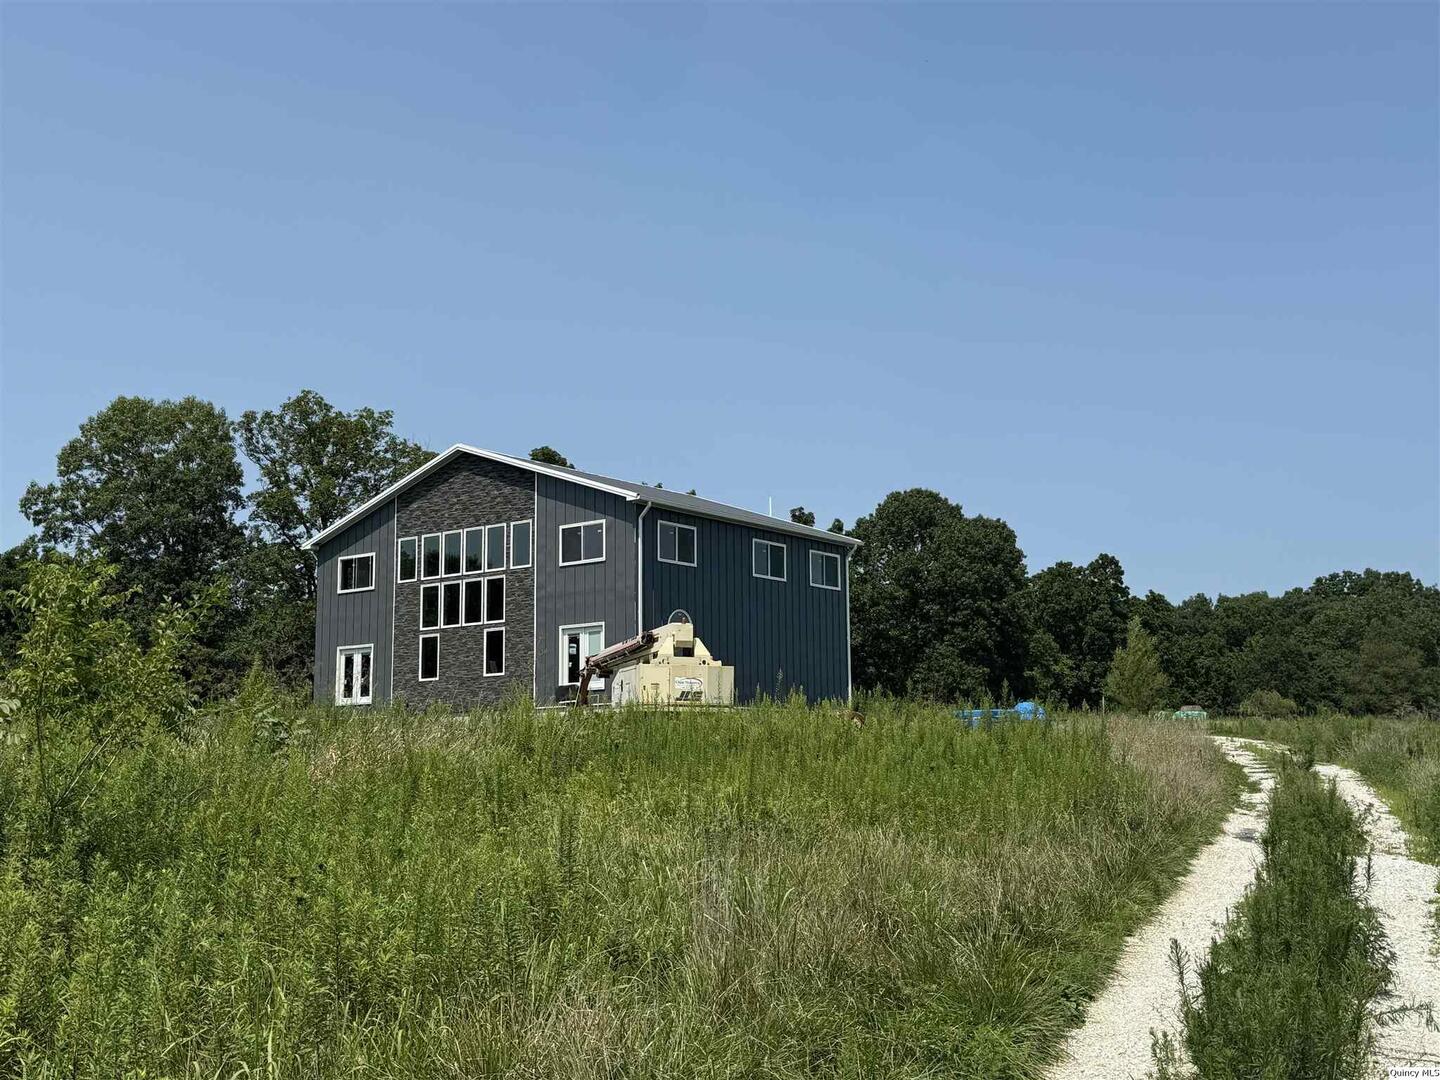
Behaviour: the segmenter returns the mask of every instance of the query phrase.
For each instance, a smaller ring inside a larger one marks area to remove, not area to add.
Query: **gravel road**
[[[1224,823],[1222,835],[1198,854],[1184,879],[1153,920],[1127,941],[1112,981],[1088,1008],[1085,1023],[1068,1038],[1061,1058],[1047,1074],[1048,1080],[1132,1080],[1145,1077],[1152,1067],[1151,1029],[1173,1031],[1178,1027],[1179,985],[1171,963],[1171,941],[1176,940],[1192,961],[1206,954],[1234,905],[1241,899],[1260,862],[1259,841],[1273,780],[1270,769],[1256,758],[1244,740],[1215,737],[1227,757],[1241,766],[1262,790],[1244,795],[1241,804]]]

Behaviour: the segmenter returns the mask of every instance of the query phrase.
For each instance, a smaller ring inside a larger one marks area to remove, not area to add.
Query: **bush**
[[[1272,690],[1255,690],[1241,704],[1239,710],[1241,715],[1265,718],[1289,718],[1298,715],[1299,707],[1296,702]]]

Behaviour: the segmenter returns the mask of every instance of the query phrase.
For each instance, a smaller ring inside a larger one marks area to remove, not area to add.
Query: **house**
[[[858,540],[705,499],[456,444],[306,542],[317,558],[315,699],[357,705],[395,701],[421,707],[437,702],[460,710],[522,694],[545,706],[572,697],[586,657],[649,628],[687,616],[716,657],[734,668],[737,700],[801,690],[811,701],[850,697],[848,558]]]

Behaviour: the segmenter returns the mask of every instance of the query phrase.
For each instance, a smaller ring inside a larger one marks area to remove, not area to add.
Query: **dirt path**
[[[1366,896],[1380,914],[1384,930],[1394,951],[1394,1006],[1432,1003],[1440,1011],[1440,964],[1433,908],[1440,868],[1411,859],[1406,852],[1406,836],[1398,822],[1368,784],[1354,771],[1329,764],[1316,764],[1315,772],[1335,782],[1338,791],[1361,816],[1373,846],[1370,885]],[[1440,1012],[1432,1025],[1422,1013],[1409,1014],[1378,1030],[1377,1062],[1381,1076],[1386,1067],[1413,1066],[1440,1067]]]
[[[1171,941],[1176,940],[1191,960],[1204,956],[1253,877],[1260,861],[1259,840],[1274,777],[1245,741],[1215,736],[1226,756],[1241,766],[1262,790],[1244,795],[1241,804],[1224,823],[1222,835],[1199,853],[1183,880],[1152,921],[1127,941],[1113,978],[1087,1011],[1085,1023],[1068,1038],[1060,1061],[1047,1073],[1047,1080],[1131,1080],[1145,1077],[1152,1067],[1151,1030],[1173,1030],[1177,1024],[1179,985],[1171,964]]]

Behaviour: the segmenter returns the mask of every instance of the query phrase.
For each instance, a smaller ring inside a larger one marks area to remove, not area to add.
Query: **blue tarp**
[[[1011,708],[969,709],[956,710],[954,714],[956,718],[967,722],[973,728],[985,720],[1023,720],[1046,719],[1046,713],[1043,707],[1032,701],[1021,701]]]

